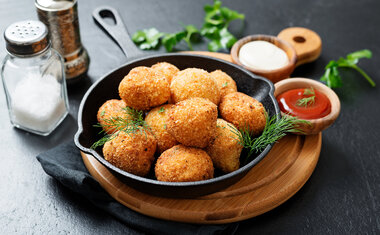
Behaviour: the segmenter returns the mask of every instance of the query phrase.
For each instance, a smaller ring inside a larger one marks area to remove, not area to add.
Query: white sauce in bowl
[[[253,69],[264,70],[273,70],[281,68],[289,64],[289,60],[285,51],[271,43],[266,41],[256,40],[258,41],[252,41],[245,44],[240,48],[239,53],[239,59],[242,64],[248,67]]]

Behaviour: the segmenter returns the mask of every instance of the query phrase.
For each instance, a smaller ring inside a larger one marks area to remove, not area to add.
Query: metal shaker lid
[[[23,21],[17,22],[12,24],[7,27],[4,33],[4,37],[6,42],[6,48],[9,53],[18,56],[24,57],[34,55],[41,53],[46,50],[49,46],[48,31],[47,27],[40,21],[29,20],[27,21]]]
[[[78,1],[76,0],[35,0],[35,3],[36,7],[42,10],[47,11],[59,11],[68,9],[74,6],[74,4]]]

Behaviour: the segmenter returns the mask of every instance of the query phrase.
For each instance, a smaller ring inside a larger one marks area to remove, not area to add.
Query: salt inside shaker
[[[4,33],[8,55],[4,58],[1,69],[1,74],[3,85],[5,91],[10,119],[11,123],[16,127],[33,133],[46,136],[50,134],[64,119],[67,116],[69,108],[63,60],[59,53],[50,47],[47,28],[42,22],[29,20],[14,23],[7,27]]]

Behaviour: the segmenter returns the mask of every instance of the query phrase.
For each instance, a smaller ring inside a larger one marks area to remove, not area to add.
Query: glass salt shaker
[[[47,28],[42,22],[38,21],[29,20],[14,23],[7,27],[4,33],[8,55],[4,58],[1,69],[1,74],[3,85],[5,91],[10,119],[11,123],[16,127],[33,133],[45,136],[50,134],[64,119],[67,116],[69,108],[63,60],[59,53],[50,47]]]

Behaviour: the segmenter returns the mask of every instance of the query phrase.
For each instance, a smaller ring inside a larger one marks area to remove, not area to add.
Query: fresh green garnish
[[[183,30],[176,33],[169,34],[165,34],[165,35],[162,40],[162,42],[168,52],[174,51],[173,50],[173,48],[182,40],[184,40],[187,44],[188,48],[193,51],[192,44],[194,42],[198,42],[199,40],[199,36],[200,34],[198,29],[193,25],[187,25],[186,27],[185,25]]]
[[[238,40],[227,30],[230,22],[237,19],[244,20],[245,16],[244,14],[241,14],[226,7],[221,7],[222,2],[219,0],[214,0],[214,5],[207,5],[204,7],[205,15],[204,22],[203,26],[201,30],[201,34],[210,40],[208,47],[209,51],[217,51],[221,49],[229,49]]]
[[[222,88],[227,87],[228,86],[228,82],[226,82],[222,84]]]
[[[296,103],[296,106],[303,107],[307,107],[309,105],[313,105],[315,102],[315,92],[313,88],[307,88],[305,89],[304,90],[303,95],[310,95],[309,97],[301,98],[303,99],[298,99]]]
[[[159,46],[161,41],[165,47],[168,52],[172,51],[177,44],[183,40],[186,42],[190,50],[192,50],[192,42],[196,42],[199,41],[199,36],[200,34],[197,28],[193,25],[186,25],[183,30],[175,33],[166,33],[160,32],[154,28],[138,31],[133,35],[132,39],[135,43],[139,45],[140,49],[146,50],[155,49]]]
[[[100,114],[100,115],[102,118],[105,114],[105,110],[103,110]]]
[[[142,132],[146,134],[146,132],[151,132],[150,127],[146,123],[143,117],[143,112],[135,109],[128,107],[122,109],[127,113],[130,118],[114,117],[107,119],[103,119],[105,122],[105,124],[97,124],[93,126],[96,127],[107,128],[108,130],[112,130],[112,134],[107,134],[99,140],[94,143],[91,147],[91,149],[95,149],[100,146],[104,145],[106,142],[111,140],[117,136],[119,132],[124,132],[129,135],[137,133],[138,131]],[[105,133],[103,129],[100,133]]]
[[[162,107],[158,110],[158,113],[161,113],[165,111],[165,109],[166,108]]]
[[[269,144],[273,144],[286,135],[286,133],[299,133],[303,132],[296,128],[298,124],[304,123],[308,124],[309,122],[304,120],[296,119],[298,118],[289,115],[285,115],[278,119],[277,116],[272,116],[270,119],[266,112],[266,125],[261,135],[257,137],[253,137],[249,128],[245,128],[239,131],[236,127],[230,125],[232,133],[234,133],[237,137],[236,139],[240,145],[244,148],[248,150],[247,160],[253,153],[258,153],[263,151]]]
[[[141,49],[145,50],[156,49],[160,44],[160,40],[168,52],[173,51],[174,47],[183,40],[186,42],[189,49],[193,51],[192,43],[200,41],[201,37],[199,36],[204,36],[210,40],[208,47],[209,51],[217,51],[221,49],[229,49],[238,40],[228,31],[228,27],[231,21],[238,19],[244,20],[245,16],[244,15],[225,7],[221,7],[221,1],[215,0],[213,5],[207,5],[204,7],[205,15],[203,27],[200,32],[194,25],[189,25],[183,26],[183,30],[173,33],[163,33],[154,28],[147,29],[138,31],[133,35],[132,39]]]
[[[364,58],[368,58],[369,60],[372,56],[372,52],[369,50],[366,49],[358,51],[348,54],[345,59],[341,57],[338,61],[333,60],[329,62],[325,68],[325,72],[323,76],[322,76],[320,80],[326,82],[327,86],[331,88],[335,88],[343,86],[342,85],[342,80],[339,73],[338,68],[351,68],[357,71],[369,82],[372,87],[376,86],[375,82],[360,68],[356,65],[359,61],[359,59]]]
[[[151,29],[146,29],[138,31],[132,36],[132,40],[138,45],[139,45],[140,49],[145,50],[155,49],[159,46],[160,40],[160,39],[164,34],[160,32],[155,28],[149,28]]]
[[[164,128],[166,131],[167,128],[167,124],[164,124]]]
[[[304,89],[303,95],[315,95],[315,93],[314,88],[310,87],[312,88],[308,88]]]
[[[307,107],[309,105],[313,105],[315,102],[315,95],[313,96],[307,97],[300,99],[297,100],[296,105],[296,106],[303,107]]]

